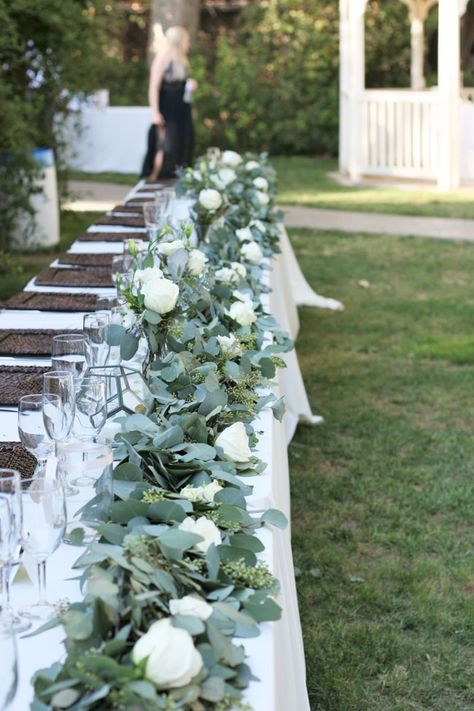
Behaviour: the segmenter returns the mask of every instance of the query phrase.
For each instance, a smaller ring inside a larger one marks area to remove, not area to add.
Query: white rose
[[[240,164],[242,160],[241,156],[235,151],[227,150],[222,153],[221,160],[222,164],[234,167]]]
[[[235,171],[230,168],[222,168],[218,173],[218,177],[225,187],[232,183],[237,177]]]
[[[205,621],[212,615],[213,609],[211,605],[210,605],[201,598],[193,595],[187,595],[180,599],[170,599],[169,604],[170,613],[173,615],[191,615]]]
[[[210,211],[216,210],[220,208],[222,204],[222,198],[220,194],[217,190],[211,189],[205,189],[200,191],[198,200],[201,205],[206,209]]]
[[[247,271],[244,265],[239,262],[232,262],[231,265],[232,268],[240,277],[245,278],[247,274]]]
[[[120,314],[121,324],[124,328],[129,329],[136,323],[137,319],[135,313],[128,307],[126,306],[121,309]]]
[[[261,221],[257,219],[251,221],[250,226],[253,226],[257,228],[260,232],[265,233],[266,231],[266,225]]]
[[[255,322],[257,318],[250,301],[236,301],[230,306],[229,313],[230,317],[238,323],[243,326],[248,326]]]
[[[149,267],[142,270],[136,270],[134,276],[134,282],[141,285],[152,282],[163,277],[163,271],[157,267]]]
[[[219,545],[222,541],[220,532],[214,522],[205,516],[201,516],[195,521],[192,517],[187,517],[179,524],[178,528],[185,531],[196,534],[202,537],[204,540],[195,544],[194,548],[198,551],[205,554],[209,548],[211,544]]]
[[[221,181],[217,175],[212,175],[210,178],[211,182],[215,185],[218,190],[225,190],[225,184]]]
[[[165,314],[171,311],[176,305],[179,294],[179,290],[178,286],[168,279],[160,279],[143,285],[142,290],[144,297],[145,307],[159,314]]]
[[[267,191],[269,186],[268,181],[263,177],[256,177],[253,181],[254,186],[260,190],[265,191]]]
[[[227,267],[223,267],[215,272],[215,277],[217,281],[228,283],[236,282],[238,278],[236,272],[232,269]]]
[[[250,172],[251,171],[255,169],[259,168],[259,163],[255,161],[251,160],[253,161],[248,161],[245,165],[246,170]]]
[[[242,348],[236,337],[232,333],[228,336],[217,336],[217,340],[221,349],[221,353],[227,356],[238,356],[242,354]]]
[[[256,192],[257,201],[262,205],[267,205],[269,202],[269,197],[266,193],[259,191]]]
[[[251,241],[243,244],[240,250],[241,254],[246,261],[256,264],[258,264],[263,260],[263,254],[259,246],[255,241]]]
[[[213,480],[211,483],[197,487],[190,485],[186,486],[181,490],[180,495],[192,502],[197,502],[212,503],[216,494],[223,488],[217,481]]]
[[[160,242],[158,245],[158,249],[159,253],[166,256],[170,256],[179,250],[184,248],[184,242],[180,239],[175,239],[177,240]]]
[[[242,242],[248,240],[253,240],[253,236],[251,231],[249,227],[244,227],[246,228],[237,229],[236,231],[236,235],[238,238],[240,242]]]
[[[198,249],[193,249],[189,254],[187,265],[187,269],[189,273],[195,276],[199,276],[203,271],[206,263],[208,259],[203,252]]]
[[[247,302],[251,304],[251,300],[250,296],[236,289],[232,293],[233,297],[243,302]]]
[[[243,422],[237,422],[223,430],[216,439],[215,444],[223,449],[225,459],[237,462],[245,462],[249,461],[252,455],[249,445],[248,437]]]
[[[192,637],[186,630],[173,627],[170,618],[164,618],[152,624],[147,632],[136,642],[132,651],[132,660],[137,665],[146,658],[145,671],[145,677],[160,688],[178,688],[187,685],[202,669],[203,661],[199,652],[195,647]]]

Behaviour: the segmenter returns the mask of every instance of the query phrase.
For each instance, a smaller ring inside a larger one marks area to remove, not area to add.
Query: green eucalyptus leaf
[[[180,628],[184,629],[189,632],[192,636],[196,636],[203,633],[205,630],[205,625],[203,621],[199,618],[195,616],[191,615],[174,615],[173,618],[173,625]]]
[[[175,522],[181,523],[186,516],[186,512],[180,504],[167,500],[162,500],[149,505],[147,513],[148,517],[153,521],[164,522],[170,523]]]
[[[159,536],[160,544],[168,549],[176,550],[182,552],[192,547],[197,543],[203,540],[203,538],[196,534],[181,530],[177,528],[170,528]]]
[[[86,612],[82,611],[76,607],[72,606],[62,615],[62,622],[66,632],[67,636],[74,640],[86,640],[93,634],[93,623],[91,618]]]
[[[208,701],[216,703],[222,700],[225,696],[226,692],[224,680],[218,677],[213,676],[206,679],[201,686],[200,697]]]
[[[104,338],[109,345],[117,347],[121,345],[121,342],[127,330],[122,326],[117,324],[111,324],[106,326],[104,330]]]
[[[127,481],[131,481],[138,482],[143,481],[143,472],[140,467],[134,464],[128,462],[120,464],[115,468],[113,473],[114,479]]]
[[[126,501],[118,501],[113,504],[110,510],[110,517],[113,522],[120,523],[126,523],[133,518],[137,516],[147,516],[149,504],[133,499],[129,499]]]
[[[288,521],[285,515],[280,511],[276,509],[267,509],[261,517],[262,522],[276,526],[278,528],[283,529],[287,527]]]
[[[123,360],[130,360],[137,352],[139,343],[139,339],[130,332],[126,332],[123,336],[121,340],[120,347],[120,355]]]
[[[52,706],[56,708],[63,709],[69,708],[71,706],[80,698],[80,694],[77,690],[73,689],[64,689],[58,692],[52,697],[51,702]]]

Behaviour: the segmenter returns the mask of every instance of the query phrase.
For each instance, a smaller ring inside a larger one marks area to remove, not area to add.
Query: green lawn
[[[383,213],[474,219],[474,188],[441,193],[435,190],[372,188],[356,188],[342,186],[328,176],[329,172],[337,171],[337,164],[336,160],[304,157],[276,157],[271,160],[277,169],[279,184],[279,203],[284,204],[342,210],[350,210]]]
[[[474,708],[474,384],[473,289],[474,246],[380,236],[344,236],[338,233],[295,230],[290,235],[309,282],[323,294],[344,300],[347,310],[341,314],[306,308],[300,310],[301,328],[297,349],[313,410],[325,416],[325,424],[317,428],[300,427],[290,448],[294,553],[307,662],[309,694],[313,711],[466,711]],[[362,288],[357,281],[370,281],[370,288]]]
[[[400,190],[384,188],[355,188],[342,186],[328,176],[328,173],[337,171],[337,160],[297,156],[293,157],[271,157],[278,173],[279,201],[282,204],[342,210],[349,210],[385,213],[474,219],[474,188],[442,193],[432,190]],[[139,176],[132,174],[104,173],[95,174],[70,171],[70,180],[92,180],[130,185],[137,182]]]
[[[62,211],[60,229],[61,235],[60,244],[53,248],[32,252],[13,252],[11,256],[17,267],[13,270],[7,269],[5,274],[0,266],[0,299],[4,299],[23,288],[41,269],[49,265],[54,259],[56,253],[66,250],[79,234],[90,226],[97,213],[83,212]]]

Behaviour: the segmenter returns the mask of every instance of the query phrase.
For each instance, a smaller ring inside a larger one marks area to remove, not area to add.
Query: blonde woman
[[[194,145],[194,133],[191,106],[192,93],[197,89],[197,83],[189,77],[189,64],[188,55],[190,44],[189,33],[183,27],[175,26],[169,28],[164,35],[163,49],[156,54],[151,67],[148,94],[152,117],[152,124],[148,137],[148,148],[142,171],[142,175],[152,181],[162,178],[173,178],[177,167],[192,165],[192,157]]]

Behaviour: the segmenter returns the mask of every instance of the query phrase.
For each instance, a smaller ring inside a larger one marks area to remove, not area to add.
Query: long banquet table
[[[295,584],[289,525],[285,531],[268,527],[260,530],[259,535],[266,548],[261,556],[282,585],[278,601],[283,610],[280,622],[261,624],[261,634],[258,638],[242,640],[252,672],[260,680],[251,682],[245,694],[245,699],[255,711],[307,711],[309,706],[306,688],[304,653]],[[268,465],[265,471],[253,481],[253,493],[248,499],[249,511],[272,507],[282,510],[290,521],[290,501],[287,447],[299,420],[314,424],[322,419],[312,415],[294,349],[286,358],[287,368],[280,371],[274,386],[277,393],[285,396],[287,411],[282,423],[276,420],[269,409],[263,411],[255,424],[256,430],[262,432],[256,454]],[[324,299],[311,290],[300,271],[284,228],[280,237],[282,253],[272,262],[272,270],[267,272],[271,293],[264,296],[264,305],[295,338],[298,330],[297,303],[340,309],[339,302]],[[34,672],[64,658],[61,627],[33,637],[19,639],[19,688],[11,709],[15,711],[26,711],[32,699],[33,691],[30,681]],[[81,552],[81,548],[62,544],[48,561],[48,587],[50,599],[75,601],[83,598],[72,565]],[[83,313],[73,313],[2,310],[0,314],[0,328],[51,328],[60,332],[82,328]],[[35,598],[36,590],[23,567],[12,584],[12,601],[17,608]],[[69,248],[71,253],[122,253],[122,242],[77,242]],[[0,409],[0,441],[18,440],[17,413]],[[44,291],[62,293],[79,293],[110,294],[110,289],[75,287],[41,287],[32,279],[25,289],[31,291]],[[28,365],[49,364],[49,358],[0,358],[0,365],[19,364]],[[140,182],[125,199],[149,196]],[[93,225],[89,230],[128,232],[128,228]]]

